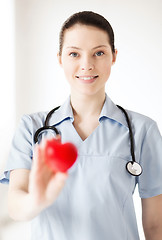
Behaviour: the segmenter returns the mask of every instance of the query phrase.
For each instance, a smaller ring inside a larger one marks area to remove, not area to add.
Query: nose
[[[81,70],[85,71],[89,71],[94,69],[94,65],[93,61],[90,57],[86,56],[82,59],[81,68]]]

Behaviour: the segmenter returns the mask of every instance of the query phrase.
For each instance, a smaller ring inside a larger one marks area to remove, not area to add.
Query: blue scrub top
[[[129,132],[124,114],[110,99],[106,94],[106,99],[99,118],[99,125],[87,139],[83,141],[78,134],[73,125],[74,119],[69,97],[65,103],[54,113],[49,121],[50,125],[55,125],[61,133],[63,143],[69,141],[73,143],[77,146],[79,153],[78,159],[75,163],[69,170],[69,176],[63,189],[57,199],[51,206],[44,210],[36,217],[31,222],[31,240],[43,239],[54,240],[105,240],[109,239],[114,240],[138,240],[139,238],[133,201],[133,195],[137,182],[138,184],[140,198],[147,198],[162,194],[162,138],[155,122],[149,118],[140,114],[131,111],[127,111],[131,122],[135,141],[135,153],[136,161],[142,165],[143,169],[143,174],[138,177],[130,175],[126,170],[126,163],[131,160]],[[24,168],[31,169],[34,144],[33,139],[35,131],[39,128],[43,126],[47,112],[37,113],[23,116],[13,139],[11,150],[5,171],[0,181],[3,183],[9,182],[9,174],[12,169]]]

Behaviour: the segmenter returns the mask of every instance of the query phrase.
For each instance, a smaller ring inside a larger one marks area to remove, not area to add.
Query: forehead
[[[75,25],[68,29],[64,31],[64,46],[71,45],[75,45],[82,44],[84,45],[89,43],[90,44],[96,44],[100,45],[105,44],[109,45],[109,37],[107,32],[97,27],[93,26],[79,24],[75,24]]]

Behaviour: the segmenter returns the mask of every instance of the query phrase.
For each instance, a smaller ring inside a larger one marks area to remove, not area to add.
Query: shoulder
[[[41,111],[43,112],[37,112],[29,114],[25,114],[21,117],[17,127],[14,135],[14,139],[18,139],[18,141],[26,139],[28,142],[32,137],[32,140],[34,135],[36,131],[36,130],[44,126],[44,122],[46,117],[48,113],[49,112],[43,111],[45,112]]]
[[[29,142],[29,145],[33,145],[34,143],[34,135],[37,130],[38,129],[44,126],[44,122],[46,117],[48,113],[49,112],[41,111],[43,112],[38,112],[29,114],[25,114],[21,117],[15,132],[13,138],[13,142],[18,145],[20,144],[26,146]]]
[[[154,145],[155,143],[155,142],[159,141],[161,145],[162,144],[162,140],[161,133],[158,126],[157,122],[151,118],[142,114],[136,112],[130,111],[128,111],[128,113],[130,120],[132,128],[135,138],[138,143],[142,143],[144,140],[147,141],[148,141]],[[160,146],[160,148],[162,147]]]
[[[48,111],[40,111],[42,112],[37,112],[29,114],[26,114],[22,115],[21,119],[20,120],[20,124],[23,124],[27,126],[39,127],[44,125],[44,122],[48,113]]]
[[[130,120],[136,129],[138,127],[139,129],[143,128],[147,129],[146,130],[150,128],[151,126],[156,125],[156,121],[155,121],[151,118],[147,116],[140,113],[129,110],[127,110]]]
[[[131,124],[132,128],[140,130],[139,129],[147,130],[153,125],[157,123],[151,118],[141,113],[126,109],[126,108],[121,106],[121,107],[115,104],[111,100],[107,95],[106,102],[106,106],[104,114],[104,116],[106,115],[111,118],[126,126],[127,126],[126,117],[123,111],[122,110],[121,112],[122,108],[127,112],[129,120]]]

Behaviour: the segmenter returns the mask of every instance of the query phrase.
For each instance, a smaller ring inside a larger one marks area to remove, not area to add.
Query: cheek
[[[71,63],[70,65],[67,61],[64,65],[63,63],[63,68],[65,75],[70,75],[71,72],[72,74],[72,70]]]
[[[111,72],[111,63],[107,64],[108,63],[104,63],[102,64],[100,69],[101,69],[103,75],[105,75],[105,77],[109,77],[109,76]]]
[[[63,64],[63,69],[66,80],[70,83],[73,81],[74,77],[76,74],[75,68],[74,68],[73,64],[65,64],[64,66]]]

